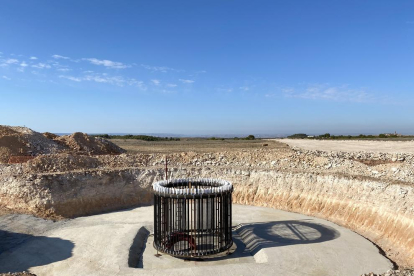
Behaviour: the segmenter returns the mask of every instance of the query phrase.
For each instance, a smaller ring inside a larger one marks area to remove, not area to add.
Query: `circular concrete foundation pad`
[[[380,253],[376,246],[361,236],[347,229],[330,222],[312,217],[261,207],[233,205],[233,233],[235,245],[228,254],[206,259],[181,259],[163,254],[157,256],[151,242],[153,207],[142,207],[129,210],[73,219],[55,224],[23,215],[7,216],[7,226],[4,217],[0,218],[0,234],[3,238],[0,247],[0,273],[5,272],[29,271],[38,275],[212,275],[354,275],[370,272],[382,273],[393,267],[392,263]],[[41,233],[34,231],[28,234],[29,228],[41,229]],[[48,226],[39,227],[43,223]],[[24,230],[21,225],[27,226]]]

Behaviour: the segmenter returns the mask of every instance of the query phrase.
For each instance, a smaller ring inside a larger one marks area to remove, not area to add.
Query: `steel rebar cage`
[[[161,252],[180,257],[200,257],[220,253],[230,248],[233,244],[232,235],[232,195],[233,187],[231,183],[227,181],[218,179],[174,179],[166,181],[160,181],[153,184],[154,194],[154,248]]]

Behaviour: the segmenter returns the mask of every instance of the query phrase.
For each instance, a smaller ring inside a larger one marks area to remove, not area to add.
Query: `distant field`
[[[130,153],[166,153],[187,152],[191,151],[196,152],[208,152],[231,151],[236,151],[245,149],[266,148],[273,149],[277,148],[279,149],[288,148],[287,144],[280,143],[276,141],[260,140],[261,139],[253,140],[235,140],[231,139],[221,140],[213,140],[197,138],[181,138],[181,141],[147,141],[131,139],[111,139],[110,141],[116,144]],[[268,144],[268,146],[263,146],[264,144]]]
[[[354,152],[362,151],[371,152],[394,153],[414,153],[414,141],[399,141],[391,140],[393,141],[375,140],[322,140],[300,139],[279,139],[275,140],[293,146],[309,150],[335,151]]]

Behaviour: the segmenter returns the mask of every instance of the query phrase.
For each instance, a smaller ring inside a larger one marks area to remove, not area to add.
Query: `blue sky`
[[[0,124],[13,125],[25,125],[35,130],[61,133],[79,131],[91,133],[170,133],[191,135],[248,134],[288,134],[300,132],[311,134],[325,133],[348,134],[394,132],[414,135],[414,1],[347,1],[326,0],[300,1],[154,1],[29,1],[3,0],[0,4]]]

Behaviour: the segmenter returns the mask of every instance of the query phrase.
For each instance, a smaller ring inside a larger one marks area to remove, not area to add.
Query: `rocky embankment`
[[[233,200],[237,203],[271,207],[305,214],[327,219],[351,229],[373,241],[383,249],[386,255],[403,267],[414,267],[414,176],[413,169],[414,157],[409,154],[387,154],[358,152],[352,153],[338,152],[309,151],[297,149],[264,149],[244,150],[236,152],[200,153],[189,152],[168,155],[169,177],[213,177],[224,178],[233,182],[235,188]],[[151,183],[164,177],[165,156],[160,154],[112,155],[89,156],[59,153],[39,156],[23,164],[0,164],[0,180],[3,184],[0,188],[0,205],[13,210],[45,217],[74,217],[152,203]]]

